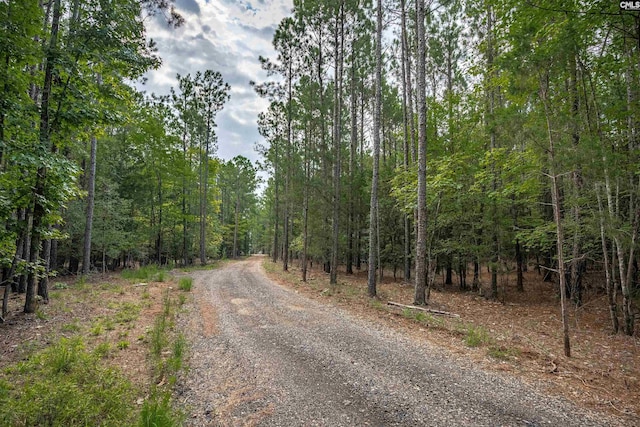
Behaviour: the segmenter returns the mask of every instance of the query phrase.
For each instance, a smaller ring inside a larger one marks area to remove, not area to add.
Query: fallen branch
[[[459,318],[461,316],[454,313],[422,307],[411,305],[407,305],[394,302],[388,300],[387,305],[389,305],[404,308],[412,309],[427,312],[433,314],[444,316]]]

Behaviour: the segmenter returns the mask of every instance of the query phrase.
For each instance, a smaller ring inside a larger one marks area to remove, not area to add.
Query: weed
[[[424,322],[431,326],[441,328],[445,326],[445,322],[442,318],[429,314],[425,314],[425,317]]]
[[[80,331],[81,329],[80,325],[76,322],[72,322],[74,323],[69,323],[62,326],[61,329],[62,332],[75,333]]]
[[[94,348],[93,352],[95,356],[101,359],[105,359],[111,355],[111,351],[112,349],[110,343],[106,342],[104,342],[99,344]]]
[[[103,327],[101,323],[100,322],[96,322],[92,327],[90,331],[91,335],[96,336],[98,336],[102,334],[103,332]]]
[[[147,265],[149,266],[144,266],[137,269],[126,269],[122,271],[121,276],[126,279],[133,280],[140,280],[144,281],[148,280],[158,273],[158,267],[155,265]]]
[[[402,316],[408,319],[410,319],[414,318],[414,314],[412,310],[408,308],[404,308],[402,312]]]
[[[415,320],[417,320],[419,322],[423,322],[427,321],[428,317],[427,316],[424,312],[417,312],[415,315]]]
[[[519,351],[514,348],[509,348],[502,346],[491,345],[488,349],[487,354],[492,357],[496,359],[503,360],[507,360],[511,358],[519,355]]]
[[[52,289],[57,290],[68,289],[68,285],[65,283],[59,282],[55,282],[51,288]]]
[[[105,318],[103,321],[103,323],[105,330],[110,331],[115,330],[115,324],[113,320],[109,318]]]
[[[129,302],[125,302],[121,304],[120,303],[118,311],[115,316],[115,321],[120,324],[129,323],[135,321],[139,316],[141,309],[140,305],[133,303]]]
[[[383,310],[384,308],[384,307],[383,303],[379,300],[375,298],[372,298],[370,301],[370,306],[375,309],[379,310]]]
[[[166,271],[162,270],[161,270],[157,272],[155,276],[155,281],[160,282],[165,282],[167,277],[167,275]]]
[[[179,280],[179,290],[187,292],[191,291],[193,283],[193,279],[190,277],[181,277]]]
[[[465,337],[465,344],[470,347],[477,347],[481,345],[490,343],[491,339],[486,329],[481,326],[477,326],[477,327],[470,325],[467,329]]]
[[[162,396],[155,395],[148,400],[144,402],[141,412],[139,426],[142,427],[173,427],[180,424],[180,420],[177,420],[172,411],[169,400],[169,394]]]
[[[148,290],[146,290],[142,293],[141,298],[144,299],[148,299],[150,298],[150,294]]]
[[[37,309],[35,314],[37,319],[42,320],[48,320],[48,315],[47,317],[46,313],[39,309]]]
[[[166,327],[166,319],[164,316],[160,316],[155,320],[153,329],[151,331],[151,337],[150,341],[151,345],[151,352],[154,356],[159,357],[163,349],[166,344],[167,340],[165,333]]]
[[[50,365],[54,373],[69,373],[73,365],[77,360],[79,352],[84,351],[84,346],[79,338],[77,338],[70,340],[63,338],[61,341],[52,347],[52,351]]]
[[[135,416],[134,394],[132,384],[114,369],[102,367],[97,357],[87,352],[81,339],[63,339],[48,348],[34,355],[28,361],[15,365],[13,369],[6,370],[0,383],[0,425],[49,425],[53,426],[94,425],[110,426],[131,425]]]
[[[130,345],[129,341],[123,340],[119,342],[118,341],[117,347],[119,350],[123,350],[127,349]]]

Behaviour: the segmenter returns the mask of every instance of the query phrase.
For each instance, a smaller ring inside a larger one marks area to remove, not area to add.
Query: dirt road
[[[221,269],[194,273],[195,282],[193,307],[182,321],[191,345],[188,374],[178,383],[178,400],[186,408],[188,425],[239,426],[248,425],[281,426],[582,426],[609,425],[612,421],[598,415],[588,414],[567,403],[540,394],[521,382],[477,369],[426,342],[419,342],[381,325],[353,317],[339,309],[303,297],[268,280],[261,271],[261,257],[254,257],[249,260],[230,264]]]

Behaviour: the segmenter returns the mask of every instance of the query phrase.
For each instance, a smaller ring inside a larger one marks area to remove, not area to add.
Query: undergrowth
[[[50,426],[87,426],[91,425],[112,426],[132,425],[136,416],[134,402],[135,390],[133,386],[118,370],[100,365],[100,355],[87,351],[81,337],[75,337],[70,339],[63,338],[48,348],[34,355],[29,359],[6,368],[0,374],[0,425],[13,426],[45,425]]]
[[[176,333],[173,329],[175,317],[175,303],[166,292],[163,298],[163,309],[156,319],[153,327],[150,332],[150,352],[152,363],[153,384],[149,398],[144,402],[141,412],[139,426],[144,427],[170,427],[180,425],[184,415],[172,409],[171,400],[172,392],[179,372],[184,369],[183,362],[186,346],[186,340],[182,334]]]
[[[132,344],[129,339],[129,333],[141,315],[143,297],[137,302],[111,300],[106,304],[109,314],[95,317],[85,326],[75,320],[60,326],[62,336],[43,349],[36,346],[25,348],[23,361],[10,364],[0,370],[0,426],[70,426],[121,426],[170,427],[182,425],[184,416],[172,407],[171,397],[179,372],[185,369],[184,360],[187,344],[184,336],[175,331],[175,315],[180,302],[173,301],[167,289],[163,295],[162,308],[151,329],[137,340],[147,343],[151,373],[150,388],[135,385],[119,368],[110,366],[116,352],[128,351]],[[124,293],[124,287],[108,284],[97,286],[86,285],[83,278],[74,287],[74,297],[78,300],[103,298]],[[136,280],[165,280],[152,266],[142,274],[134,274]],[[143,395],[148,396],[140,406],[135,402]]]

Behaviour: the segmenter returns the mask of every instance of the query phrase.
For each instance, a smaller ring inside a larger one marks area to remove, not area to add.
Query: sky
[[[160,95],[168,94],[170,87],[177,87],[176,74],[185,75],[207,70],[219,71],[231,87],[229,100],[217,117],[218,157],[227,160],[241,154],[254,162],[260,158],[254,147],[256,142],[264,142],[257,129],[258,114],[268,108],[268,102],[258,97],[249,85],[250,81],[263,82],[268,78],[260,66],[258,56],[276,58],[271,42],[276,28],[283,18],[291,14],[292,0],[175,0],[175,6],[186,22],[178,29],[169,28],[161,16],[147,21],[147,35],[157,43],[158,54],[162,59],[162,67],[146,74],[147,82],[139,89]]]

